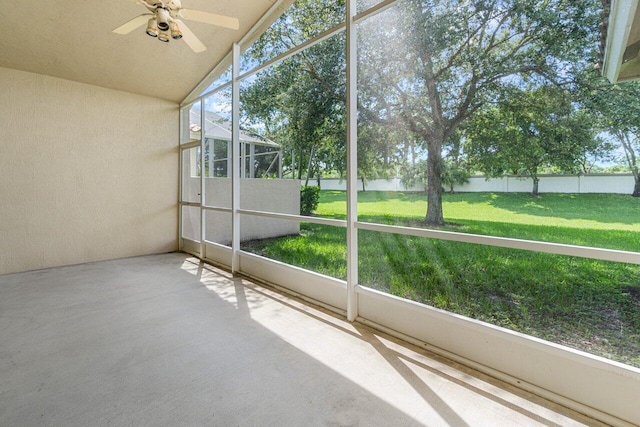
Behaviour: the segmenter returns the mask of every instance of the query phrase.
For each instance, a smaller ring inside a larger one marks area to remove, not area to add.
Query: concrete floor
[[[409,426],[600,425],[592,420],[358,324],[351,324],[339,317],[272,290],[229,275],[184,254],[164,254],[0,276],[0,426],[180,425],[253,426]]]

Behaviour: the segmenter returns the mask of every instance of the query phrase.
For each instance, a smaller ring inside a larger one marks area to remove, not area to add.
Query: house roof
[[[640,9],[638,5],[638,0],[629,0],[625,1],[615,0],[603,0],[603,10],[601,27],[601,40],[602,72],[613,84],[622,81],[640,79]]]
[[[111,0],[107,2],[80,0],[50,1],[51,2],[0,0],[0,21],[3,25],[0,40],[0,67],[4,67],[51,76],[93,85],[180,102],[228,55],[234,42],[246,45],[283,12],[292,0],[182,0],[182,7],[239,18],[240,30],[231,30],[192,21],[183,20],[208,49],[196,54],[181,40],[164,43],[146,35],[144,26],[126,35],[115,34],[111,31],[147,10],[133,0]]]
[[[205,138],[209,138],[228,141],[232,140],[232,123],[221,116],[215,113],[207,111],[205,114]],[[247,131],[240,130],[240,141],[243,142],[267,147],[280,148],[280,145],[273,141]],[[193,139],[200,139],[199,133],[201,128],[200,119],[200,110],[190,109],[190,128]]]

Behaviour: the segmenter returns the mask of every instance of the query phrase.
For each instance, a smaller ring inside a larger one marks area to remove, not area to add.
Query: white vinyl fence
[[[590,175],[539,175],[539,193],[601,193],[632,194],[634,187],[634,179],[632,174],[594,174]],[[453,187],[455,192],[532,192],[533,182],[531,178],[526,178],[511,176],[487,180],[484,176],[472,176],[467,184]],[[407,189],[401,182],[400,178],[396,177],[388,180],[382,179],[367,181],[364,188],[369,191],[425,191],[424,186],[415,186]],[[338,179],[322,179],[320,185],[323,190],[346,190],[346,181]],[[358,189],[362,191],[362,182],[358,180]],[[317,181],[313,180],[310,185],[317,185]]]

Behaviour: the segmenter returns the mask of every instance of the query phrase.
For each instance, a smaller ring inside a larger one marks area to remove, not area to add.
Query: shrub
[[[319,201],[320,195],[320,187],[314,186],[305,186],[301,188],[300,209],[301,215],[310,215],[313,211],[317,209]]]

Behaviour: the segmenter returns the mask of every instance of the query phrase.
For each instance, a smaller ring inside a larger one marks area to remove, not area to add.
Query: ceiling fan
[[[177,40],[183,38],[186,44],[196,53],[205,51],[206,47],[184,23],[179,18],[223,27],[236,30],[240,28],[238,19],[221,15],[195,10],[182,8],[180,0],[161,1],[157,0],[130,0],[147,8],[149,12],[138,16],[113,30],[117,34],[128,34],[147,23],[146,33],[150,36],[154,37],[163,42],[169,42],[171,38]]]

